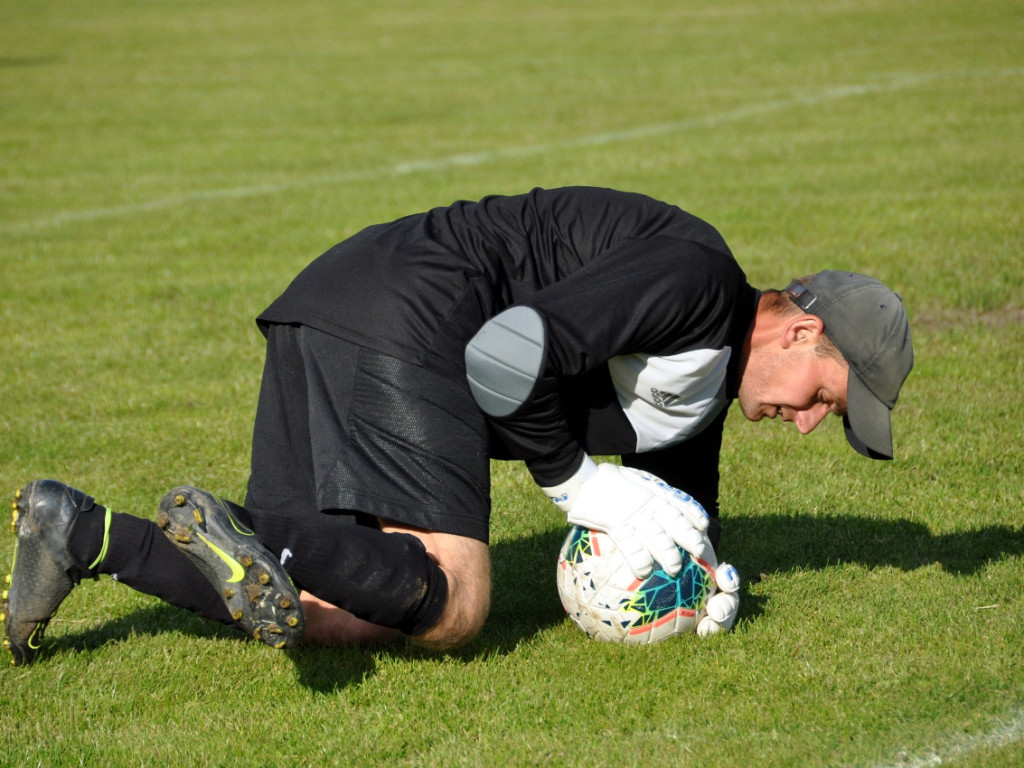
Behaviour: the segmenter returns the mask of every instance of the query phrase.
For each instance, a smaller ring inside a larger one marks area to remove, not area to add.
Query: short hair
[[[774,289],[769,289],[762,292],[759,309],[778,316],[792,316],[808,314],[805,310],[794,302],[788,292]],[[817,355],[834,360],[844,365],[849,365],[841,352],[825,331],[814,349]],[[808,275],[792,281],[801,284],[805,284],[811,280],[814,275]]]

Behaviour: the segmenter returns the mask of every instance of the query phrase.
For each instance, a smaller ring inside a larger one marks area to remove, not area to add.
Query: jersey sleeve
[[[532,309],[544,327],[535,376],[514,409],[490,418],[495,431],[515,457],[523,459],[539,486],[552,486],[567,480],[579,466],[585,452],[572,434],[561,400],[559,381],[589,372],[616,356],[634,353],[675,354],[693,345],[724,344],[738,285],[746,280],[730,254],[666,235],[647,239],[629,240],[565,278],[523,299],[517,306]],[[501,315],[488,322],[501,322]]]

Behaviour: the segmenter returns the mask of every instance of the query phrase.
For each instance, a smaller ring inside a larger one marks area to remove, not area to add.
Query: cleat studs
[[[2,623],[6,621],[6,616],[4,613],[0,612],[0,623]]]
[[[286,641],[282,641],[279,643],[275,644],[271,647],[278,650],[282,649],[286,647]]]
[[[20,489],[16,490],[14,495],[15,499],[16,499],[20,500],[22,496],[22,491],[23,490]]]
[[[207,492],[182,486],[164,497],[156,511],[155,521],[167,539],[201,569],[213,583],[227,614],[234,626],[263,644],[277,648],[291,646],[304,624],[298,596],[291,592],[285,573],[278,570],[277,558],[256,540],[245,537],[253,536],[235,520],[228,505]],[[21,662],[15,646],[16,661]],[[8,609],[5,602],[0,609]]]
[[[10,585],[11,581],[11,574],[7,574],[4,578],[4,582],[6,585]]]

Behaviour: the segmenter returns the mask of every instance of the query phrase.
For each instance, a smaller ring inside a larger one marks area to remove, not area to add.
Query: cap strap
[[[786,287],[785,291],[796,304],[806,311],[816,302],[818,298],[817,294],[813,293],[804,285],[797,281],[793,281]]]

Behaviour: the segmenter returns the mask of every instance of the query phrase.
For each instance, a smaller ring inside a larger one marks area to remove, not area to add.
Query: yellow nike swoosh
[[[40,629],[45,626],[45,623],[41,622],[36,624],[36,625],[26,642],[30,649],[37,650],[41,647],[41,642],[36,639],[37,633],[39,633]]]
[[[211,548],[211,550],[227,564],[231,570],[232,577],[227,580],[230,583],[239,582],[244,578],[245,572],[241,564],[221,549],[212,543],[202,534],[197,532],[198,537]]]

